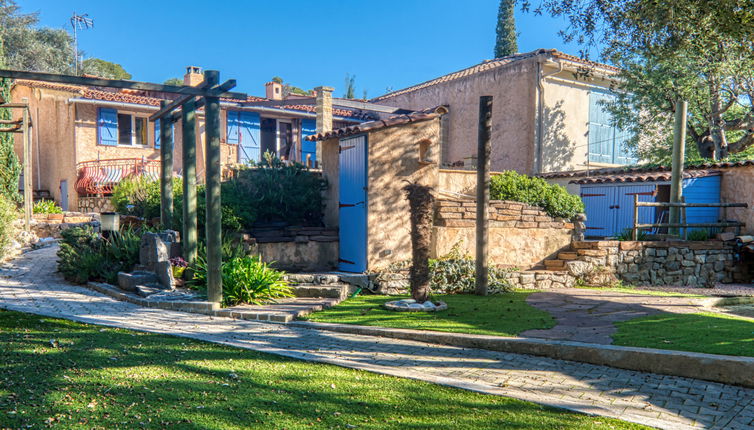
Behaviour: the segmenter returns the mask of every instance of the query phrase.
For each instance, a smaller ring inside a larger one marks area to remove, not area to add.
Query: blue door
[[[721,203],[721,194],[720,190],[721,184],[721,175],[695,178],[688,178],[683,180],[683,195],[686,203]],[[686,208],[686,221],[689,223],[717,223],[720,219],[720,208],[714,207],[707,208],[701,207],[695,208]],[[703,228],[692,228],[688,231],[697,230],[710,230]]]
[[[339,143],[339,244],[340,249],[339,262],[339,270],[358,273],[365,272],[367,268],[367,140],[365,135],[356,137],[341,139]]]
[[[260,117],[258,113],[254,112],[240,112],[238,122],[238,159],[239,163],[246,164],[250,162],[257,162],[261,160],[260,153]]]
[[[611,237],[619,235],[633,226],[634,195],[638,195],[640,201],[655,201],[656,184],[617,186],[613,185],[591,186],[582,187],[581,196],[585,206],[585,212],[587,217],[586,226],[586,236],[601,237]],[[653,223],[655,219],[653,207],[639,207],[639,224],[646,224]]]

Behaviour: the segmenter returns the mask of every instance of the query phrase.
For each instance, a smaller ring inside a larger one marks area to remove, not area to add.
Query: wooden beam
[[[0,128],[0,132],[15,133],[22,133],[21,126],[16,126],[18,127],[6,128]]]
[[[178,94],[202,96],[209,94],[220,97],[243,99],[247,98],[246,93],[232,92],[224,92],[220,94],[216,94],[204,88],[197,87],[169,85],[135,81],[106,79],[38,72],[19,71],[4,69],[0,69],[0,77],[6,78],[32,80],[58,83],[74,85],[93,86],[139,90],[174,93]]]
[[[24,109],[22,116],[23,165],[24,201],[24,213],[25,231],[31,231],[31,221],[33,209],[33,194],[32,171],[32,154],[29,122],[29,109]],[[29,102],[24,97],[23,102]]]
[[[477,184],[476,197],[477,201],[476,216],[476,265],[475,290],[477,295],[487,295],[489,282],[488,269],[488,210],[490,195],[490,164],[492,96],[481,96],[479,104],[478,133],[477,162]]]
[[[160,123],[160,147],[161,165],[160,174],[161,206],[160,218],[161,224],[163,229],[172,229],[173,207],[173,191],[172,187],[173,169],[173,124],[165,118]],[[168,102],[162,101],[160,106],[164,107]]]
[[[0,104],[0,108],[28,108],[28,104],[22,103],[2,103],[4,104]]]
[[[205,165],[206,183],[206,217],[205,221],[206,241],[207,285],[207,292],[208,302],[220,303],[223,297],[221,272],[222,262],[221,187],[221,153],[220,136],[221,132],[220,115],[220,101],[218,96],[205,96],[205,133],[206,161]],[[208,70],[204,72],[205,82],[211,86],[216,85],[219,81],[219,71]]]
[[[149,117],[150,122],[163,117],[178,107],[195,98],[197,96],[191,95],[183,96],[171,102]],[[235,80],[229,80],[219,86],[207,89],[209,93],[208,95],[221,94],[237,85]]]
[[[191,100],[182,105],[182,162],[184,174],[183,183],[183,200],[182,211],[183,215],[182,250],[184,258],[192,265],[196,260],[198,243],[197,230],[197,211],[196,142],[195,100]]]

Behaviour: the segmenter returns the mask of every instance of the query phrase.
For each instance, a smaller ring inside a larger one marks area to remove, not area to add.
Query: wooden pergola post
[[[222,302],[222,288],[221,267],[222,263],[221,246],[222,239],[221,224],[221,158],[220,135],[220,97],[204,95],[205,100],[206,168],[206,218],[205,222],[207,263],[207,295],[210,302]],[[219,71],[209,70],[204,72],[205,82],[208,88],[219,84]]]
[[[165,117],[160,120],[160,137],[161,173],[160,177],[161,197],[161,206],[160,221],[163,229],[171,229],[173,216],[173,193],[172,189],[173,167],[173,134],[172,121],[169,117]],[[163,100],[160,107],[163,108],[167,106],[167,102]]]
[[[195,103],[193,99],[186,102],[182,107],[182,162],[184,175],[183,182],[183,203],[182,207],[183,221],[182,240],[184,257],[188,263],[194,263],[197,256],[197,244],[198,240],[197,231],[196,156],[196,136]]]
[[[676,103],[675,108],[675,120],[673,148],[672,153],[670,195],[670,203],[680,203],[683,191],[682,189],[684,161],[685,155],[686,121],[687,111],[687,102],[679,99]],[[669,210],[669,224],[677,224],[680,222],[680,208],[671,206]],[[676,228],[669,228],[669,234],[678,234],[680,231]]]
[[[24,211],[25,231],[31,231],[31,221],[33,210],[33,196],[32,171],[32,153],[30,131],[30,118],[28,104],[22,111],[22,129],[23,151],[24,199]],[[24,104],[28,103],[28,99],[23,97],[22,101]]]
[[[490,195],[490,152],[492,96],[481,96],[479,106],[477,164],[477,189],[476,196],[477,200],[476,217],[476,266],[475,291],[477,295],[487,295],[489,282],[488,269],[488,210]]]

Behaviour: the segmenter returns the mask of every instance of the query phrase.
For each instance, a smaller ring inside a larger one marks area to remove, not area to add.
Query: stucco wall
[[[378,103],[393,106],[419,110],[442,105],[449,105],[448,124],[448,151],[442,157],[443,164],[464,161],[466,166],[471,166],[471,157],[476,155],[478,131],[479,97],[485,95],[493,95],[491,169],[497,171],[514,169],[524,173],[532,173],[534,158],[535,93],[536,69],[534,62],[524,61],[510,66],[476,74],[449,82],[438,84],[380,101]]]
[[[721,201],[727,203],[746,203],[750,206],[747,208],[727,208],[727,219],[734,220],[745,223],[747,225],[742,229],[742,233],[749,234],[754,234],[754,197],[754,166],[745,166],[736,168],[722,169],[721,184]],[[725,213],[721,208],[721,214]]]
[[[428,142],[429,152],[425,159],[436,160],[439,153],[439,136],[440,118],[396,127],[385,128],[369,134],[368,141],[369,162],[368,167],[368,232],[367,257],[369,271],[374,270],[394,262],[406,260],[411,256],[410,229],[410,214],[408,202],[402,189],[409,182],[430,186],[436,190],[439,181],[437,164],[420,164],[420,142]]]

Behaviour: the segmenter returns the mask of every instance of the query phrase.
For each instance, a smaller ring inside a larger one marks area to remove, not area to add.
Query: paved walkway
[[[607,367],[529,356],[314,330],[305,328],[220,318],[140,307],[124,302],[119,302],[85,288],[66,284],[55,271],[55,247],[29,252],[14,262],[14,266],[0,272],[0,307],[25,312],[97,324],[182,336],[303,359],[427,381],[623,419],[669,429],[699,428],[744,429],[754,425],[754,390],[691,379],[615,369]]]
[[[530,294],[525,301],[531,305],[548,312],[557,320],[557,326],[544,330],[539,329],[524,331],[519,335],[529,337],[606,344],[612,344],[612,335],[616,330],[614,323],[663,312],[678,313],[693,313],[705,311],[717,298],[700,298],[645,295],[619,291],[569,288],[571,289],[556,289]]]

